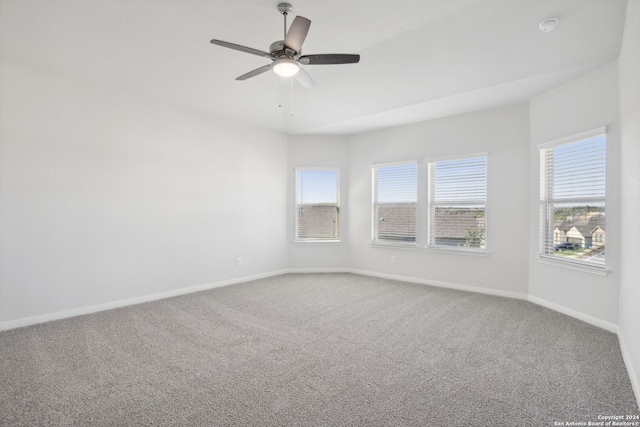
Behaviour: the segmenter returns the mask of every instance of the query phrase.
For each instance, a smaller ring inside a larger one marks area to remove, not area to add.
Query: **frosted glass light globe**
[[[294,60],[288,59],[279,59],[274,62],[273,69],[275,73],[283,77],[289,77],[297,74],[300,68],[300,64]]]

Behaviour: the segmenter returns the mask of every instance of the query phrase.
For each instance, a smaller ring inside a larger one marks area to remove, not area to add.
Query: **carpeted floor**
[[[250,426],[551,426],[556,422],[593,422],[603,415],[639,414],[614,334],[527,302],[348,274],[286,275],[0,333],[0,426],[39,425],[120,426],[131,425]]]

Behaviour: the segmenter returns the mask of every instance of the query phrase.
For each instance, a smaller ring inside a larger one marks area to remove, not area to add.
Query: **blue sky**
[[[303,171],[297,171],[297,179],[298,187],[296,191],[297,204],[324,203],[337,203],[338,193],[337,189],[338,175],[338,171],[326,171],[307,170]]]
[[[583,203],[580,199],[589,198],[604,198],[606,190],[606,135],[600,135],[574,143],[553,147],[553,174],[554,178],[553,187],[553,199],[578,199],[576,202]]]
[[[486,198],[486,157],[471,158],[442,161],[433,163],[433,177],[437,184],[434,196],[436,202],[449,202],[454,203],[476,201],[483,204]],[[416,203],[418,195],[418,169],[417,164],[407,164],[377,168],[377,175],[378,203]]]
[[[408,164],[404,165],[400,165],[377,168],[377,186],[378,190],[377,199],[378,203],[416,203],[417,199],[417,164]]]
[[[443,204],[449,203],[456,204],[462,202],[476,202],[484,204],[486,200],[486,191],[487,157],[477,157],[435,162],[432,169],[433,178],[436,184],[433,199],[436,203]]]

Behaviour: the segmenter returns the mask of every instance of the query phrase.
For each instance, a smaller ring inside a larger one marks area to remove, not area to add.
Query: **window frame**
[[[427,189],[426,207],[427,215],[427,237],[425,249],[432,251],[441,251],[451,253],[463,253],[477,255],[489,255],[489,224],[488,220],[489,216],[489,184],[489,152],[477,152],[457,155],[445,156],[426,159]],[[431,243],[433,214],[432,212],[434,184],[432,174],[432,168],[435,163],[442,162],[468,159],[481,158],[482,156],[485,160],[484,193],[485,194],[484,203],[484,247],[475,248],[471,247],[439,245]]]
[[[605,140],[605,157],[604,161],[605,167],[605,193],[603,198],[605,218],[607,210],[607,196],[608,166],[607,162],[609,141],[608,140],[608,126],[603,126],[583,132],[571,135],[542,143],[537,145],[539,162],[539,193],[538,246],[538,253],[537,260],[539,263],[559,266],[575,270],[587,272],[606,276],[608,273],[607,268],[607,257],[602,264],[580,260],[579,259],[555,256],[546,252],[546,247],[545,242],[548,238],[549,233],[554,237],[554,228],[549,228],[550,223],[552,227],[553,222],[549,223],[547,215],[550,206],[554,206],[549,201],[547,179],[549,175],[546,162],[543,162],[543,150],[581,142],[593,137],[604,136]]]
[[[420,199],[419,201],[420,187],[420,162],[416,159],[411,160],[371,164],[371,212],[370,244],[376,246],[390,246],[409,249],[418,248],[419,231],[418,214]],[[381,168],[386,168],[404,166],[408,166],[413,164],[416,169],[416,189],[415,216],[415,228],[414,241],[403,242],[398,240],[382,239],[377,238],[377,225],[379,221],[376,214],[376,209],[378,198],[378,186],[377,171]]]
[[[318,244],[323,245],[341,243],[341,235],[342,221],[340,220],[341,214],[341,207],[340,203],[341,195],[340,173],[341,171],[339,167],[294,167],[294,236],[293,243],[298,244]],[[337,238],[329,238],[325,239],[319,238],[299,238],[299,210],[301,206],[298,198],[300,189],[299,172],[315,172],[336,172],[336,203],[335,205],[337,209],[337,229],[336,227]]]

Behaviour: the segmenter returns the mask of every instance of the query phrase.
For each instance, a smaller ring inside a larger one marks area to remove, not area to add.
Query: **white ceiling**
[[[277,10],[277,0],[0,0],[0,57],[2,61],[33,68],[148,97],[202,113],[239,120],[286,133],[355,133],[523,101],[618,57],[627,0],[406,0],[402,3],[377,0],[291,0],[294,15],[302,15],[313,21],[303,48],[304,53],[361,53],[360,64],[305,67],[316,81],[316,86],[307,90],[270,72],[246,81],[234,81],[237,76],[268,63],[266,59],[212,45],[208,41],[215,38],[267,51],[271,43],[283,37],[283,19]],[[548,16],[560,19],[556,31],[541,33],[537,25]]]

